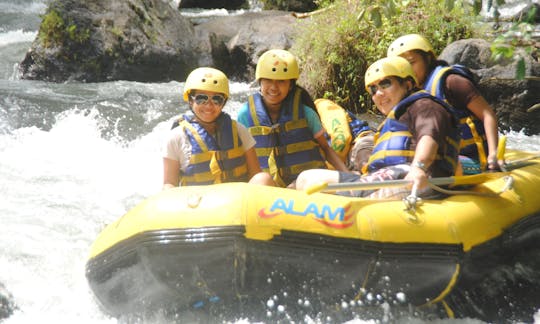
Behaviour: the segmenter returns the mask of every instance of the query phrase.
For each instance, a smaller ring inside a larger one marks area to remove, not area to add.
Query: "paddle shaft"
[[[413,183],[411,180],[393,180],[370,182],[358,182],[340,183],[330,184],[322,191],[329,191],[352,190],[350,189],[359,190],[365,190],[385,188],[392,187],[403,187]],[[455,177],[443,177],[439,178],[431,178],[427,180],[433,184],[438,186],[443,185],[454,184],[456,181]]]
[[[412,184],[413,181],[401,179],[399,180],[391,180],[371,182],[361,182],[333,183],[331,184],[323,183],[309,187],[305,191],[309,194],[322,191],[327,192],[332,192],[346,190],[368,190],[392,187],[402,187]],[[481,183],[508,175],[508,172],[490,172],[472,175],[434,178],[429,178],[428,182],[436,186],[456,184],[457,185],[472,185]],[[511,170],[513,165],[517,167],[522,163],[540,157],[540,155],[534,155],[522,159],[511,161],[506,164]]]
[[[323,183],[312,186],[305,191],[309,194],[320,191],[331,192],[346,190],[367,190],[394,187],[403,187],[412,184],[411,180],[398,179],[400,180],[392,180],[368,182],[330,183],[332,184]],[[494,179],[500,178],[509,174],[505,172],[494,172],[492,173],[484,173],[472,175],[447,177],[429,178],[428,182],[437,186],[454,184],[457,185],[462,185],[479,184]]]

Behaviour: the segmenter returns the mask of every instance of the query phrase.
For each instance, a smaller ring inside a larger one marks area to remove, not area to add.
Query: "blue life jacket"
[[[197,122],[189,115],[184,115],[179,121],[179,126],[182,127],[190,142],[191,146],[191,155],[190,160],[185,172],[180,171],[180,184],[185,186],[192,185],[206,185],[215,183],[230,182],[242,182],[248,180],[248,175],[247,164],[245,158],[245,152],[242,146],[242,142],[238,134],[236,121],[232,120],[229,115],[222,112],[217,121],[216,139],[210,134]]]
[[[353,139],[355,139],[361,134],[365,132],[369,132],[373,131],[371,127],[369,125],[367,121],[362,120],[358,119],[355,115],[348,110],[347,109],[348,116],[350,120],[349,125]]]
[[[483,122],[479,119],[466,107],[452,107],[453,114],[459,119],[459,126],[461,133],[460,154],[476,160],[480,163],[482,169],[485,170],[487,166],[488,145]],[[474,77],[471,71],[461,65],[456,65],[447,66],[440,65],[435,68],[428,77],[424,87],[424,89],[439,99],[447,101],[446,95],[444,93],[444,88],[447,76],[451,74],[457,74],[466,78],[475,83]]]
[[[415,153],[411,148],[411,141],[412,135],[407,125],[398,121],[398,120],[407,110],[414,101],[424,98],[428,98],[442,105],[451,115],[450,106],[444,102],[432,96],[425,91],[419,91],[412,94],[401,101],[394,107],[385,120],[379,127],[378,131],[375,136],[375,142],[373,151],[368,161],[367,168],[367,172],[373,172],[384,167],[400,164],[409,164],[413,159]],[[457,127],[454,132],[447,137],[445,143],[439,143],[439,145],[444,145],[444,156],[437,155],[433,163],[436,163],[438,168],[445,171],[450,175],[455,174],[457,160],[459,141],[459,132]]]
[[[249,114],[248,119],[248,129],[256,141],[256,152],[261,168],[265,171],[270,173],[276,183],[282,186],[286,186],[296,179],[300,172],[308,169],[321,168],[326,168],[325,160],[321,154],[319,146],[314,139],[304,114],[304,107],[300,102],[300,91],[291,91],[282,103],[278,121],[273,124],[266,110],[260,93],[256,93],[248,97]]]

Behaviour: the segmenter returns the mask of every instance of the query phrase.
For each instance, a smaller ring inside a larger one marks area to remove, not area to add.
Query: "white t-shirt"
[[[165,149],[163,157],[180,162],[180,170],[185,171],[188,165],[191,155],[191,151],[192,149],[191,144],[186,134],[181,126],[179,126],[169,131],[169,137],[166,143]],[[237,122],[236,123],[239,137],[242,143],[242,147],[246,151],[254,147],[256,142],[245,126]]]

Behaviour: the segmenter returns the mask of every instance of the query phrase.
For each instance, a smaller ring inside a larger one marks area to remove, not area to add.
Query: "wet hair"
[[[399,84],[402,84],[406,82],[407,81],[411,81],[412,87],[413,88],[409,89],[408,90],[405,97],[406,97],[419,90],[420,90],[419,86],[418,85],[415,81],[413,77],[409,76],[408,76],[405,78],[404,78],[397,76],[391,76],[393,77],[397,80]]]
[[[295,86],[300,89],[301,93],[301,102],[305,105],[311,108],[317,110],[315,109],[316,107],[314,101],[308,91],[304,88],[298,85]]]
[[[401,84],[402,84],[407,81],[411,81],[412,85],[413,85],[413,89],[416,89],[418,86],[415,81],[413,77],[412,76],[408,76],[405,78],[404,78],[397,76],[391,76],[393,77]]]
[[[442,65],[446,66],[449,65],[446,61],[437,59],[435,55],[431,52],[427,52],[422,50],[417,49],[413,50],[413,51],[419,54],[425,62],[428,62],[427,66],[428,70],[429,71],[430,71],[434,70],[437,66]]]

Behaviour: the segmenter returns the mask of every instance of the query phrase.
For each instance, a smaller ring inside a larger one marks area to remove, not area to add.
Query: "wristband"
[[[416,161],[411,164],[413,165],[411,166],[416,167],[422,170],[427,173],[427,169],[426,165],[422,162],[418,161]]]

